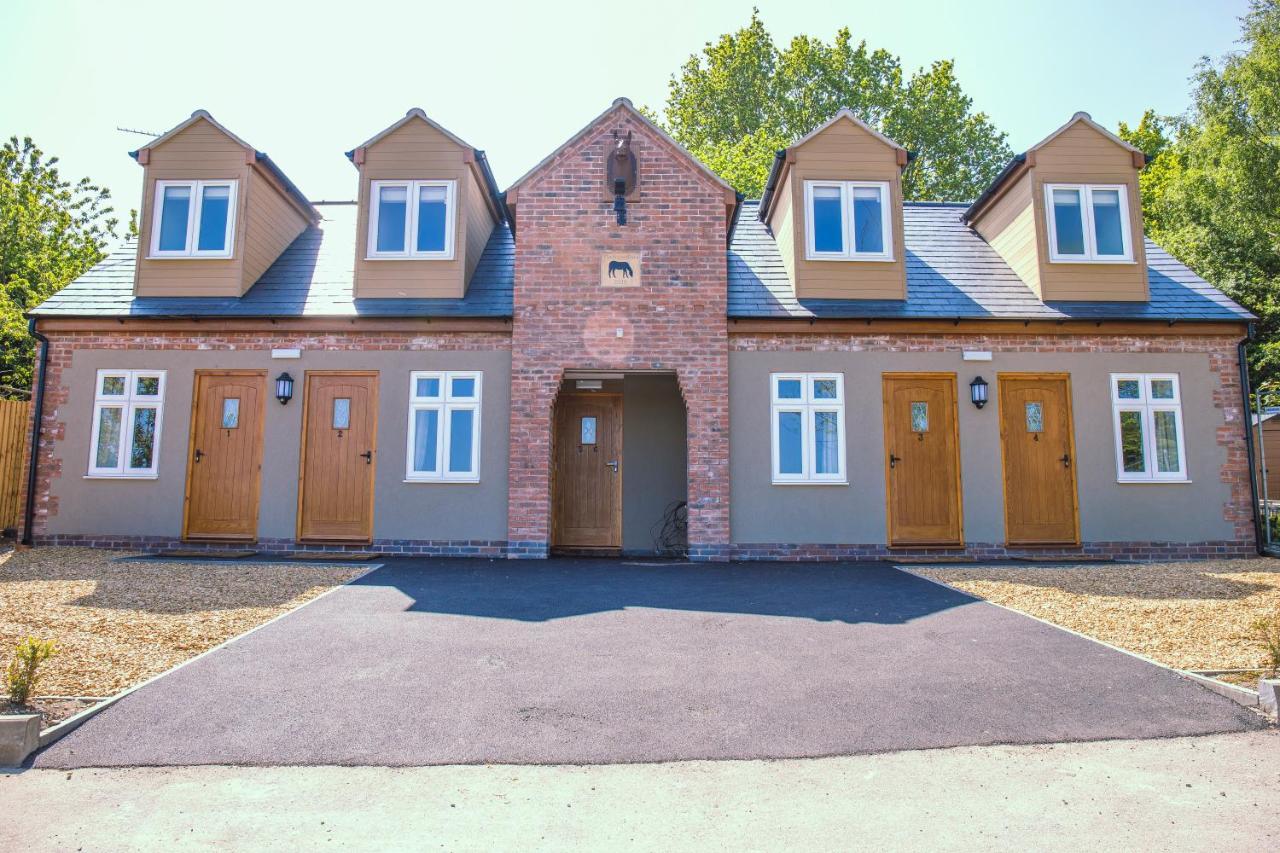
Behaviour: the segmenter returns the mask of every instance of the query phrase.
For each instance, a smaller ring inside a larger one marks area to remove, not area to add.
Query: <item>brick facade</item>
[[[517,234],[513,337],[509,537],[512,556],[545,556],[550,543],[551,505],[552,407],[567,369],[670,371],[676,375],[687,410],[689,531],[690,556],[696,559],[726,559],[728,552],[728,371],[727,350],[726,191],[626,105],[616,105],[518,188],[516,215]],[[631,133],[639,165],[639,197],[629,204],[627,225],[618,227],[604,189],[605,160],[616,132]],[[603,252],[640,252],[642,286],[606,288],[599,281]]]

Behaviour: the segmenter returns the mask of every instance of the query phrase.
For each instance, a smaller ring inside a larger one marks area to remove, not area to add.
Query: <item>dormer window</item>
[[[1133,260],[1126,189],[1125,185],[1087,185],[1045,184],[1051,262],[1128,263]]]
[[[452,259],[454,253],[455,181],[424,180],[420,181],[371,181],[368,259]]]
[[[157,181],[151,237],[151,258],[228,258],[232,256],[235,219],[237,180],[217,181]]]
[[[805,181],[807,258],[811,260],[860,260],[893,261],[889,197],[890,191],[888,182],[842,181]]]

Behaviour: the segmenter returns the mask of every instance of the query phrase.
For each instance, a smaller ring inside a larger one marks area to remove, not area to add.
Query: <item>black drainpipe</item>
[[[1252,398],[1247,360],[1247,343],[1254,338],[1254,328],[1252,322],[1248,326],[1247,337],[1238,343],[1237,349],[1244,410],[1244,424],[1253,516],[1255,524],[1255,545],[1259,554],[1264,552],[1263,518],[1259,502],[1259,485],[1257,479],[1257,468],[1254,443],[1252,408]]]
[[[38,468],[38,451],[40,442],[49,344],[48,338],[37,330],[35,317],[30,317],[29,322],[29,333],[40,345],[38,376],[34,391],[33,406],[33,422],[31,442],[31,455],[27,475],[27,486],[23,528],[22,544],[29,546],[32,544],[32,528],[35,511],[35,496]]]

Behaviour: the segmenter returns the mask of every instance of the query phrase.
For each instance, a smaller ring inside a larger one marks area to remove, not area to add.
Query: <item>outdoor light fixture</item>
[[[275,379],[276,391],[276,397],[282,405],[287,404],[293,396],[294,379],[286,372],[284,372]]]
[[[985,405],[988,399],[988,383],[979,375],[970,383],[971,401],[978,409],[982,409]]]

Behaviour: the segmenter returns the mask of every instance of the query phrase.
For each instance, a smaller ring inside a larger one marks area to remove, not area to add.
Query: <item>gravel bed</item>
[[[127,552],[47,547],[0,556],[0,667],[6,664],[14,644],[28,636],[54,640],[60,652],[45,663],[37,691],[47,696],[108,696],[140,682],[267,621],[368,570],[366,566],[318,566],[291,564],[131,561]]]
[[[1241,560],[1130,564],[1087,564],[1071,566],[911,567],[914,571],[982,598],[1040,618],[1181,669],[1208,670],[1246,669],[1262,665],[1263,646],[1250,627],[1257,618],[1280,615],[1280,560],[1260,558]]]

